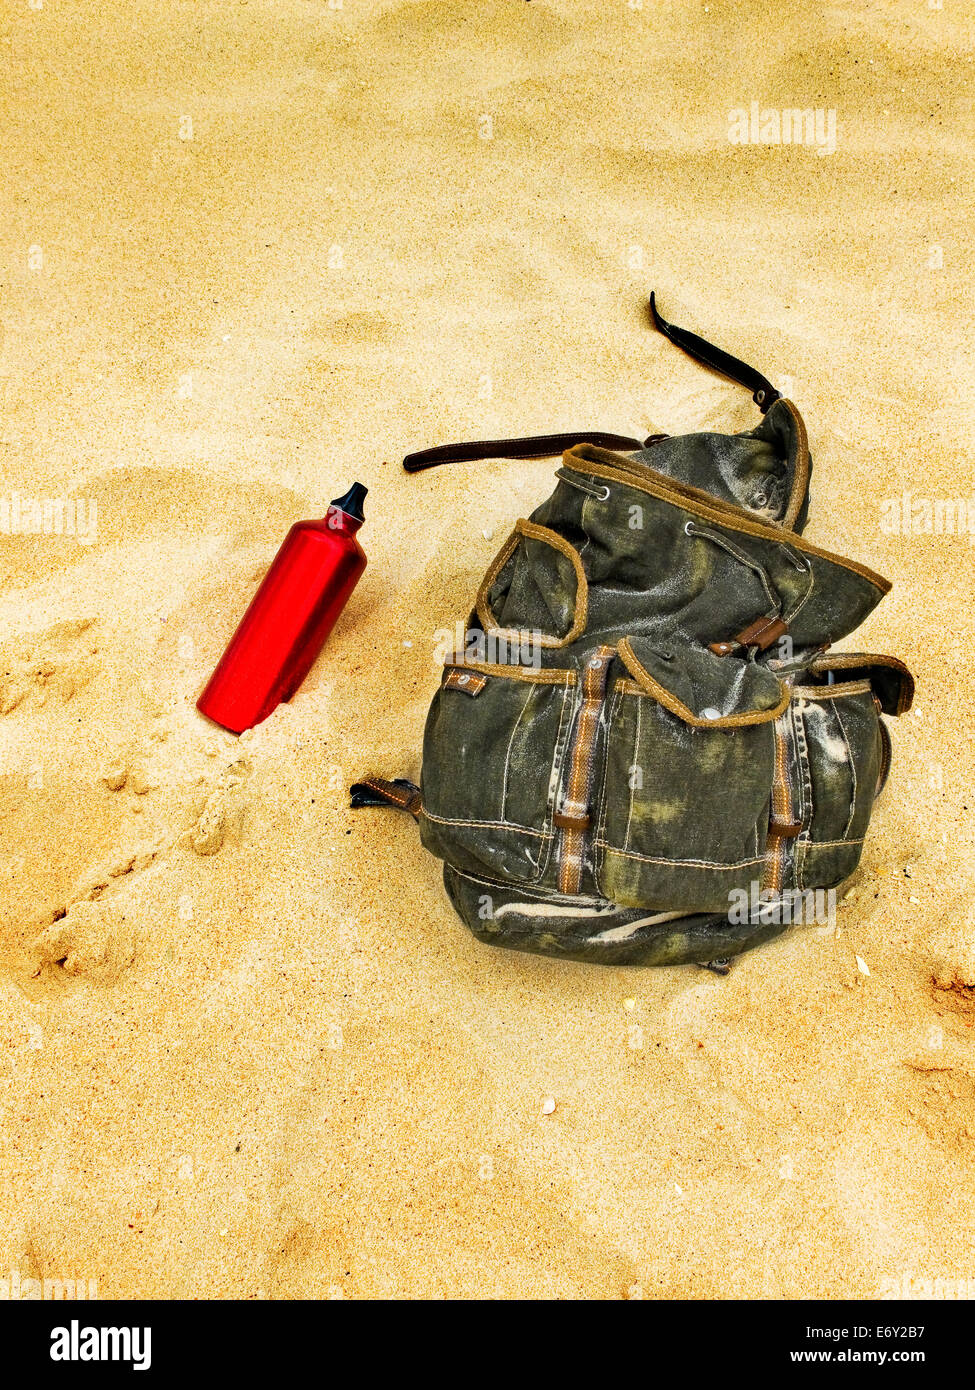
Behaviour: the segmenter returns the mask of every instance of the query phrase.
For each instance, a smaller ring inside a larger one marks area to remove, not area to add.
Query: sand
[[[971,496],[971,23],[955,5],[851,4],[536,1],[139,3],[116,7],[46,0],[9,9],[1,38],[12,72],[0,141],[9,194],[3,230],[2,495],[82,500],[98,519],[94,536],[0,534],[0,1278],[95,1279],[100,1297],[853,1297],[972,1288],[975,967],[970,536],[884,530],[885,500]],[[458,924],[408,817],[347,810],[347,785],[365,771],[416,777],[439,632],[466,616],[478,579],[513,522],[548,495],[557,461],[471,463],[409,478],[399,465],[405,451],[457,439],[589,427],[632,433],[751,428],[758,416],[746,392],[698,368],[646,325],[649,288],[666,314],[759,366],[799,404],[816,461],[809,539],[880,569],[894,590],[848,647],[900,654],[919,679],[915,712],[892,725],[896,762],[854,883],[832,926],[798,929],[742,959],[725,979],[696,968],[611,970],[490,950]],[[193,704],[286,529],[358,479],[368,485],[365,576],[299,695],[239,741],[202,720]],[[729,111],[755,103],[835,111],[837,148],[729,141]]]

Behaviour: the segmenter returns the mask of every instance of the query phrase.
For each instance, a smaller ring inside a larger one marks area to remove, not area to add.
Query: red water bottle
[[[363,520],[362,503],[368,489],[356,482],[344,496],[332,502],[324,519],[298,522],[290,530],[196,705],[206,717],[237,734],[267,718],[279,703],[290,699],[305,677],[365,568],[366,557],[355,536]]]

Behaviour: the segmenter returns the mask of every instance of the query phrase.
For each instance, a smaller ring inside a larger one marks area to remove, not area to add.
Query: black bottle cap
[[[345,495],[331,502],[330,506],[339,509],[352,518],[362,522],[364,518],[362,507],[362,503],[367,494],[368,490],[362,483],[355,482]]]

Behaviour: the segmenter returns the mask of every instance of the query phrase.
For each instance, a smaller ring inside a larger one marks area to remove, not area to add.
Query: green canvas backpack
[[[555,490],[527,519],[518,520],[481,583],[460,649],[449,655],[425,725],[420,783],[366,776],[352,788],[352,806],[394,805],[416,816],[423,845],[443,861],[446,892],[463,922],[483,942],[604,964],[670,964],[695,961],[723,971],[729,958],[799,921],[820,920],[825,896],[856,869],[873,806],[890,769],[890,739],[882,718],[909,709],[914,685],[905,664],[892,657],[829,650],[858,626],[891,587],[881,575],[803,539],[811,464],[800,412],[757,371],[661,317],[651,296],[653,325],[697,360],[750,388],[764,418],[753,430],[731,435],[709,432],[637,440],[596,433],[447,446],[407,456],[408,471],[472,458],[543,456],[565,449]]]

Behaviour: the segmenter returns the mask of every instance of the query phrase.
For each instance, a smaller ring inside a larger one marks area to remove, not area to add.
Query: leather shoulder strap
[[[579,443],[592,443],[612,450],[633,451],[647,447],[649,442],[607,432],[591,431],[587,432],[571,432],[503,440],[478,441],[439,446],[408,454],[402,463],[407,472],[416,472],[445,463],[471,461],[493,458],[539,458],[556,456]]]
[[[662,436],[654,435],[643,441],[609,432],[591,431],[561,433],[504,440],[478,441],[437,446],[408,454],[403,461],[404,470],[413,473],[451,462],[464,462],[495,458],[541,458],[554,456],[581,443],[588,443],[611,450],[631,452],[647,448]],[[782,394],[755,369],[692,333],[669,323],[661,317],[656,307],[655,294],[651,292],[649,304],[653,325],[665,336],[698,361],[752,390],[754,399],[763,415]]]
[[[651,292],[649,304],[654,326],[670,340],[696,360],[751,390],[754,400],[764,414],[781,394],[762,374],[747,364],[711,344],[694,333],[671,324],[662,318],[656,307],[655,293]]]

